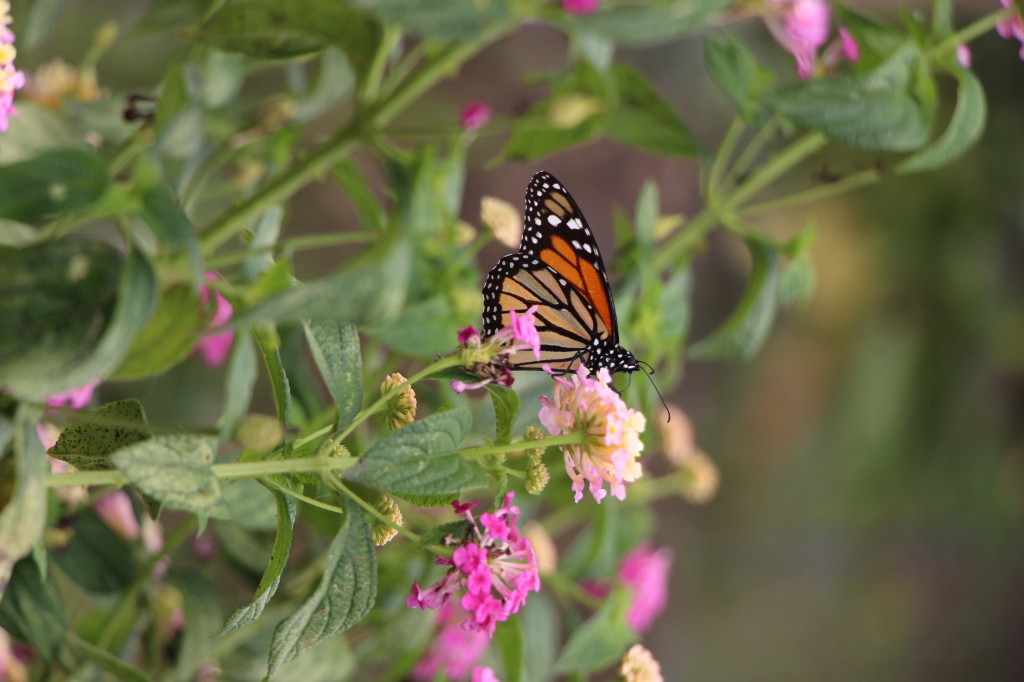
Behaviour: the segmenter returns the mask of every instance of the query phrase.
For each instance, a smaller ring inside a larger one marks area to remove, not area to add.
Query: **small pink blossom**
[[[965,44],[961,43],[956,46],[956,57],[959,64],[966,69],[971,69],[972,55],[970,48]]]
[[[472,673],[471,682],[500,682],[499,679],[491,668],[480,666],[474,666]]]
[[[600,503],[608,492],[620,500],[625,498],[625,483],[635,481],[643,473],[638,458],[643,447],[639,434],[645,429],[645,420],[642,414],[628,407],[610,385],[611,377],[606,368],[601,368],[595,378],[589,378],[587,368],[581,365],[570,379],[557,376],[552,398],[541,397],[542,406],[538,418],[553,436],[575,431],[584,434],[584,441],[579,444],[561,446],[566,470],[571,479],[576,503],[582,499],[585,484],[596,501]],[[610,491],[603,490],[606,482]]]
[[[77,388],[51,395],[45,399],[45,403],[52,407],[69,407],[73,409],[80,409],[86,406],[92,398],[95,389],[100,382],[98,378],[85,384]]]
[[[475,338],[479,343],[479,332],[474,326],[470,325],[458,331],[458,343],[465,345]]]
[[[141,528],[128,495],[124,490],[117,490],[99,497],[94,503],[94,509],[101,519],[122,538],[133,541],[140,537]]]
[[[458,680],[465,679],[474,665],[484,653],[490,641],[489,637],[483,632],[462,627],[463,623],[469,615],[453,601],[448,601],[438,609],[437,617],[440,629],[424,656],[414,666],[411,675],[414,680],[425,682],[435,679],[440,669],[449,679]]]
[[[638,633],[646,632],[664,609],[668,599],[668,581],[672,560],[671,551],[666,548],[654,550],[649,544],[644,543],[631,550],[622,560],[619,566],[618,577],[631,593],[631,602],[626,616],[627,624]]]
[[[13,101],[15,91],[24,87],[26,82],[25,74],[14,66],[14,62],[17,52],[14,46],[15,35],[9,28],[12,19],[9,13],[10,5],[6,0],[1,0],[0,5],[0,132],[6,131],[9,125],[8,117],[17,116],[17,111]]]
[[[1022,60],[1024,60],[1024,20],[1019,13],[1007,19],[998,22],[996,27],[999,35],[1005,39],[1016,39],[1022,43],[1019,55]],[[1002,6],[1006,9],[1017,9],[1013,0],[1000,0]]]
[[[434,609],[446,604],[456,591],[465,589],[459,604],[470,614],[461,627],[492,637],[497,623],[506,620],[521,608],[529,591],[539,591],[540,583],[536,558],[529,540],[520,535],[516,524],[520,510],[511,504],[515,493],[510,492],[495,512],[482,514],[478,524],[471,510],[473,505],[452,504],[454,509],[465,516],[469,525],[464,538],[445,537],[445,545],[455,546],[451,560],[440,556],[435,562],[451,567],[438,583],[425,590],[414,582],[406,603],[409,608]]]
[[[809,79],[813,73],[818,51],[826,42],[828,38],[830,22],[830,7],[826,0],[766,0],[769,7],[769,13],[765,20],[767,26],[778,43],[793,56],[797,64],[797,74],[802,79]],[[781,10],[781,22],[775,14]],[[772,5],[780,10],[771,10]]]
[[[195,347],[203,357],[205,364],[210,367],[216,367],[221,365],[225,362],[233,344],[234,332],[231,328],[205,334],[197,343]],[[214,329],[224,326],[231,318],[233,314],[233,307],[224,296],[205,285],[200,285],[199,289],[200,305],[204,308],[208,307],[212,292],[214,303],[214,312],[209,324],[209,329]],[[213,272],[208,272],[203,275],[208,280],[217,280],[218,276]]]
[[[582,15],[594,13],[599,8],[599,0],[561,0],[562,7],[565,13]]]
[[[856,40],[846,27],[840,26],[837,31],[842,49],[843,55],[849,62],[855,62],[859,60],[860,54],[860,47]]]
[[[466,104],[460,112],[459,119],[460,124],[463,129],[468,132],[474,131],[480,128],[484,125],[491,119],[493,112],[492,107],[487,103],[481,100],[476,100]]]
[[[465,368],[480,378],[480,381],[469,383],[457,380],[452,382],[452,389],[459,393],[469,390],[480,388],[491,382],[504,386],[511,386],[514,380],[510,368],[516,361],[515,354],[530,352],[536,359],[540,360],[540,339],[535,327],[536,321],[534,317],[538,306],[534,305],[522,312],[510,311],[510,324],[504,327],[485,340],[481,339],[476,329],[471,326],[458,331],[459,343],[463,345],[462,356]]]

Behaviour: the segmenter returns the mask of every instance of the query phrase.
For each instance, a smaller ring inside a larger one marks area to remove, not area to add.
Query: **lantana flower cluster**
[[[582,499],[585,484],[598,504],[609,493],[621,500],[625,498],[625,483],[635,481],[643,473],[638,459],[643,447],[640,435],[645,427],[645,418],[641,413],[628,407],[611,386],[611,378],[607,369],[601,368],[592,379],[586,367],[581,365],[569,378],[555,376],[556,384],[551,398],[541,397],[542,406],[538,418],[553,436],[579,431],[585,435],[582,443],[562,446],[566,470],[571,479],[576,503]],[[603,489],[606,482],[610,490]]]
[[[455,547],[452,558],[438,557],[437,563],[451,567],[442,579],[425,590],[413,582],[412,592],[407,598],[408,608],[436,609],[446,604],[455,592],[465,589],[459,603],[470,615],[461,627],[493,636],[496,624],[506,620],[524,605],[528,592],[541,589],[536,558],[530,541],[519,534],[517,525],[519,509],[511,503],[515,494],[510,492],[496,512],[481,514],[478,522],[471,511],[477,503],[463,504],[457,501],[452,503],[456,513],[463,515],[468,523],[467,533],[461,538],[447,537],[444,544]]]
[[[13,102],[15,91],[24,87],[26,81],[24,73],[15,68],[14,61],[17,53],[14,46],[15,34],[9,28],[12,21],[10,13],[10,4],[5,0],[0,0],[0,131],[6,131],[9,125],[8,118],[18,114]]]
[[[465,390],[480,388],[491,382],[507,387],[511,386],[514,380],[511,371],[511,357],[524,349],[531,352],[540,360],[540,339],[535,327],[534,315],[537,309],[536,305],[521,313],[510,311],[510,324],[484,341],[473,325],[458,331],[458,339],[463,348],[461,352],[465,368],[481,379],[477,382],[452,381],[452,389],[461,394]]]
[[[796,60],[798,77],[805,80],[811,77],[818,62],[818,51],[827,43],[830,32],[831,8],[827,0],[765,0],[765,24],[776,40]],[[843,58],[852,62],[858,61],[860,54],[859,45],[845,27],[837,28],[838,40],[826,49],[822,60],[828,66],[832,66]]]

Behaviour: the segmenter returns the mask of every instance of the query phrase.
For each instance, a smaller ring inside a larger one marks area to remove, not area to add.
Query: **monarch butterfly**
[[[546,363],[555,374],[573,373],[582,363],[592,372],[604,367],[611,372],[633,372],[642,368],[631,352],[619,345],[616,314],[606,273],[596,242],[577,204],[563,185],[551,174],[542,171],[534,175],[527,188],[524,228],[519,250],[500,259],[487,276],[483,289],[483,337],[488,338],[510,323],[510,311],[521,313],[536,304],[536,327],[541,341],[539,361],[529,349],[519,351],[511,357],[511,369],[542,370]]]

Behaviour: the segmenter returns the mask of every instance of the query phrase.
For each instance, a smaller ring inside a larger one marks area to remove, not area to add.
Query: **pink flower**
[[[12,682],[16,682],[22,680],[28,680],[28,672],[24,663],[19,656],[8,632],[4,629],[0,627],[0,680],[8,680]]]
[[[97,379],[85,384],[77,388],[51,395],[44,400],[46,404],[53,407],[69,407],[73,409],[80,409],[86,406],[92,398],[95,389],[101,381]]]
[[[571,14],[590,14],[596,11],[599,5],[599,0],[561,0],[562,7],[565,12]]]
[[[972,61],[972,54],[970,48],[965,44],[958,44],[956,47],[956,57],[958,62],[963,68],[970,69]]]
[[[476,100],[466,104],[459,113],[459,121],[462,128],[468,132],[474,131],[480,128],[484,125],[491,119],[493,112],[492,107],[484,101]]]
[[[540,339],[535,327],[536,322],[534,316],[538,307],[534,305],[521,313],[510,311],[510,324],[483,341],[474,327],[466,327],[458,332],[459,343],[463,345],[462,356],[465,368],[482,380],[470,383],[456,380],[452,382],[452,388],[458,393],[479,388],[493,382],[506,387],[512,385],[513,379],[510,368],[512,358],[516,353],[530,351],[538,361],[540,357]]]
[[[94,509],[102,520],[113,530],[124,539],[134,541],[140,537],[141,529],[128,494],[122,490],[117,490],[100,497],[93,504]]]
[[[234,333],[232,329],[227,329],[206,334],[196,343],[196,348],[202,355],[206,365],[210,367],[216,367],[221,365],[225,362],[233,344]],[[209,328],[213,329],[224,326],[231,318],[233,314],[233,307],[224,296],[205,285],[199,286],[200,305],[204,308],[208,307],[211,291],[214,299],[214,312],[209,324]],[[218,276],[213,272],[208,272],[203,275],[208,280],[217,280]]]
[[[542,407],[538,418],[553,436],[575,431],[584,434],[583,443],[562,446],[566,470],[572,481],[575,502],[581,501],[585,482],[596,502],[600,503],[607,493],[604,489],[604,483],[608,483],[611,494],[620,500],[625,498],[625,483],[635,481],[643,473],[638,458],[643,447],[639,434],[645,429],[645,420],[642,414],[626,406],[620,397],[610,386],[611,379],[607,369],[601,368],[594,379],[588,377],[588,371],[582,364],[571,378],[556,377],[552,399],[541,396]]]
[[[839,26],[837,31],[842,49],[843,55],[849,62],[855,62],[859,60],[860,52],[860,48],[855,39],[845,26]]]
[[[472,673],[471,682],[500,682],[499,679],[491,668],[480,666],[474,666]]]
[[[468,614],[454,602],[449,601],[439,608],[437,617],[440,629],[424,657],[417,662],[412,671],[412,679],[424,682],[435,679],[439,670],[443,669],[446,676],[454,680],[464,679],[483,654],[491,640],[482,632],[461,627]]]
[[[13,103],[14,92],[24,86],[26,81],[24,73],[15,68],[14,61],[17,52],[14,46],[15,35],[9,28],[12,19],[9,13],[10,7],[8,0],[1,0],[0,5],[0,132],[7,130],[9,123],[9,117],[17,115],[17,111]]]
[[[1019,55],[1022,60],[1024,60],[1024,20],[1019,13],[1010,18],[1000,21],[997,25],[997,31],[1000,36],[1006,39],[1014,38],[1022,43],[1021,49]],[[1006,9],[1015,9],[1014,0],[1000,0],[1002,6]]]
[[[782,20],[778,19],[769,7],[770,13],[765,20],[767,26],[779,44],[795,58],[797,65],[797,74],[802,79],[811,78],[817,59],[818,49],[824,45],[828,38],[830,21],[830,8],[826,0],[766,0],[769,6],[776,6],[781,10]]]
[[[646,632],[664,609],[668,598],[668,581],[672,558],[671,552],[666,548],[653,550],[649,544],[644,543],[631,550],[621,561],[618,572],[619,579],[631,593],[632,599],[626,616],[627,624],[638,633]]]
[[[536,558],[530,542],[520,535],[516,524],[520,510],[511,504],[514,494],[510,492],[495,512],[482,514],[478,523],[472,513],[472,505],[452,504],[456,512],[464,515],[469,525],[463,538],[445,537],[445,544],[455,548],[451,559],[440,557],[435,562],[451,567],[438,583],[425,590],[414,582],[406,603],[409,608],[434,609],[446,604],[456,591],[466,589],[459,603],[470,614],[461,627],[493,636],[496,625],[518,611],[524,603],[528,592],[540,590],[540,583]]]

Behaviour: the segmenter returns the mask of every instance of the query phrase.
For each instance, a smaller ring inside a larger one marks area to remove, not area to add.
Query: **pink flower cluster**
[[[818,52],[828,41],[830,30],[831,9],[827,0],[766,0],[767,10],[765,23],[778,43],[793,56],[797,64],[797,75],[802,79],[810,78],[818,61]],[[826,50],[824,60],[828,66],[839,61],[840,56],[852,62],[859,59],[859,46],[846,28],[838,27],[838,41]]]
[[[223,330],[205,334],[196,344],[195,348],[202,356],[206,365],[210,367],[216,367],[221,365],[225,362],[233,344],[234,333],[232,329],[228,328]],[[233,308],[230,302],[218,292],[205,285],[200,285],[199,289],[200,305],[206,309],[210,304],[210,298],[213,298],[214,311],[208,326],[212,329],[224,326],[233,316]],[[219,278],[215,272],[207,272],[203,275],[207,280],[215,281]]]
[[[1014,38],[1021,42],[1020,57],[1024,61],[1024,19],[1019,13],[1008,19],[999,22],[996,27],[999,35],[1005,39]],[[1015,9],[1015,5],[1014,0],[1000,0],[1002,6],[1006,9]]]
[[[473,326],[466,327],[458,332],[459,343],[463,345],[465,350],[466,367],[480,378],[479,382],[468,383],[456,380],[452,382],[452,387],[458,394],[467,390],[480,388],[491,382],[507,387],[512,385],[513,379],[510,368],[511,360],[516,353],[523,351],[531,351],[536,359],[540,360],[540,339],[535,327],[534,315],[537,309],[536,304],[522,313],[510,311],[510,324],[484,341]]]
[[[9,27],[12,20],[10,13],[10,4],[5,0],[0,0],[0,131],[6,131],[8,127],[8,117],[18,115],[13,102],[15,91],[23,87],[26,81],[24,73],[15,68],[14,63],[16,52],[14,45],[15,36]]]
[[[557,376],[552,398],[541,397],[540,421],[552,435],[579,432],[585,435],[582,443],[562,446],[566,470],[572,481],[575,502],[579,502],[583,496],[584,484],[588,485],[591,494],[599,504],[607,494],[603,484],[608,483],[611,494],[620,500],[625,498],[625,483],[633,481],[640,477],[642,470],[638,458],[643,447],[639,434],[646,428],[643,414],[628,407],[610,385],[611,379],[607,369],[601,368],[595,378],[589,378],[587,369],[581,365],[570,379]]]
[[[449,601],[441,606],[436,614],[440,628],[425,656],[417,662],[411,673],[413,679],[422,682],[428,682],[435,679],[442,668],[447,678],[454,680],[462,680],[469,674],[471,669],[484,653],[490,641],[489,637],[483,632],[462,627],[467,615],[456,603]]]
[[[456,546],[451,559],[438,557],[437,564],[452,566],[445,576],[430,588],[423,589],[415,582],[407,601],[408,608],[435,609],[447,603],[455,591],[466,589],[459,603],[470,615],[461,627],[493,635],[497,623],[505,620],[520,609],[530,591],[539,591],[540,583],[536,558],[530,541],[520,535],[516,524],[520,510],[511,504],[514,494],[510,492],[496,512],[481,514],[478,523],[471,511],[476,504],[452,503],[456,513],[464,515],[469,524],[466,536],[461,539],[447,537],[444,544]]]
[[[619,566],[618,577],[631,593],[632,599],[626,615],[627,624],[638,633],[646,632],[664,609],[668,600],[668,581],[672,560],[672,552],[667,548],[654,550],[649,544],[645,543],[636,547],[624,556]]]

